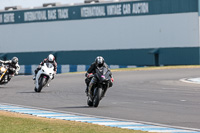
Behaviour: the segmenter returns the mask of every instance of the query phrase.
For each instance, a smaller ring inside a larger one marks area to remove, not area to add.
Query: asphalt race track
[[[115,80],[114,86],[107,91],[107,95],[100,103],[99,108],[89,108],[86,103],[87,99],[85,93],[84,73],[73,73],[56,75],[55,79],[50,83],[50,87],[43,89],[41,93],[34,93],[34,86],[32,76],[18,76],[13,78],[10,83],[4,86],[0,86],[0,103],[6,103],[13,104],[36,107],[51,109],[61,111],[71,112],[99,116],[146,122],[157,123],[167,125],[183,127],[200,129],[200,84],[192,84],[178,81],[183,78],[191,78],[200,77],[200,68],[190,68],[185,69],[177,69],[155,70],[131,71],[123,71],[113,72]]]

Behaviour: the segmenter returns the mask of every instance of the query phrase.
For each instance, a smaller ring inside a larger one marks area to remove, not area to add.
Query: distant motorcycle
[[[15,74],[10,74],[9,71],[15,71],[15,68],[9,67],[9,65],[1,64],[0,67],[0,85],[7,84],[11,79],[14,75]]]
[[[92,101],[89,100],[89,95],[88,98],[87,102],[88,106],[92,107],[90,106],[98,107],[100,101],[100,99],[101,101],[104,96],[107,90],[108,89],[111,82],[111,78],[110,74],[111,74],[110,70],[109,70],[105,67],[100,67],[102,68],[97,68],[96,71],[96,73],[95,73],[98,80],[96,85],[95,83],[91,89],[91,95]]]
[[[3,64],[1,64],[0,69],[0,83],[1,85],[4,84],[8,83],[9,79],[8,81],[8,75],[9,77],[8,72],[8,66]]]
[[[44,64],[38,72],[36,76],[35,83],[35,92],[41,92],[42,88],[47,86],[52,79],[53,79],[54,75],[54,66],[50,63],[44,63]]]

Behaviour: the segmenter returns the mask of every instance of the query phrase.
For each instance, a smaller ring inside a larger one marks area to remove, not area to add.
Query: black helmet
[[[12,60],[13,65],[14,64],[18,63],[18,58],[17,57],[13,57]]]
[[[104,63],[104,58],[102,56],[98,56],[97,58],[96,56],[95,62],[98,67],[102,67]]]

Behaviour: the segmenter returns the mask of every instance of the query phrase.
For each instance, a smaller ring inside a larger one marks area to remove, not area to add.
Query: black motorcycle
[[[97,68],[96,71],[95,75],[97,78],[97,83],[93,85],[93,87],[91,89],[91,102],[89,99],[89,95],[88,98],[87,102],[88,106],[93,107],[91,106],[98,107],[100,101],[104,96],[107,90],[111,85],[112,84],[111,81],[111,73],[109,69],[105,67],[100,67],[102,68]]]

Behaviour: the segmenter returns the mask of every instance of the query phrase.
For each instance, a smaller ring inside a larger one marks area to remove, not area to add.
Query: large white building
[[[109,2],[89,4],[67,5],[61,5],[53,7],[47,7],[32,9],[24,9],[9,11],[0,11],[0,53],[2,53],[2,57],[10,58],[11,56],[16,55],[20,57],[21,63],[25,65],[36,64],[41,61],[41,57],[45,57],[49,53],[54,53],[56,56],[59,64],[71,64],[75,65],[80,64],[90,64],[97,55],[101,55],[112,65],[134,65],[138,66],[151,65],[170,65],[193,64],[199,64],[199,0],[134,0],[130,1]],[[32,62],[28,59],[32,58]]]

